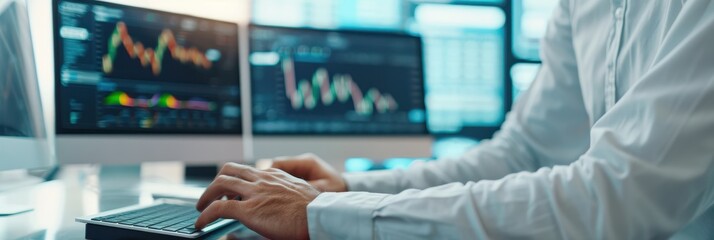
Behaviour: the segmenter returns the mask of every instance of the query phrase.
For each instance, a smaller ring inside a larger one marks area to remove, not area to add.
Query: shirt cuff
[[[398,186],[398,177],[395,175],[401,173],[396,170],[381,170],[379,171],[360,172],[350,173],[344,173],[342,176],[346,183],[348,191],[359,192],[391,193],[389,194],[397,193],[401,190]]]
[[[373,215],[378,205],[389,194],[381,194],[361,192],[331,193],[326,193],[321,194],[307,206],[308,222],[308,228],[311,239],[372,239],[373,235]]]

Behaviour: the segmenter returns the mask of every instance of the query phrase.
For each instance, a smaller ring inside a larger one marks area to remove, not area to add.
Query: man
[[[196,225],[200,227],[219,217],[237,219],[268,238],[370,239],[375,238],[460,238],[611,239],[714,238],[714,76],[714,3],[709,0],[562,0],[555,11],[542,45],[543,65],[534,84],[515,106],[499,133],[462,157],[415,165],[406,170],[353,174],[341,176],[313,155],[275,162],[274,168],[263,171],[234,164],[226,165],[196,206],[203,212]],[[225,196],[236,200],[216,200]]]

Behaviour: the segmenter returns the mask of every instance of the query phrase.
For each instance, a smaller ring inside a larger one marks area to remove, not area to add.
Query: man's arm
[[[536,172],[512,174],[500,180],[458,183],[422,190],[409,190],[396,195],[361,193],[323,193],[308,206],[308,214],[311,237],[378,238],[450,238],[471,239],[482,238],[505,239],[524,237],[537,239],[576,238],[587,236],[598,239],[641,239],[666,238],[714,206],[714,94],[714,48],[709,47],[714,40],[714,4],[709,1],[690,1],[672,28],[651,68],[616,105],[595,124],[590,132],[592,144],[589,149],[571,165],[540,169]],[[346,228],[338,223],[351,223],[352,228]]]
[[[423,189],[449,183],[499,179],[509,174],[522,171],[534,171],[540,167],[569,164],[588,149],[590,124],[581,92],[572,41],[569,11],[569,6],[565,5],[555,11],[542,45],[542,57],[544,64],[541,68],[537,77],[529,91],[520,97],[501,129],[492,140],[483,142],[477,147],[463,156],[458,158],[440,160],[423,164],[416,164],[405,170],[388,171],[348,174],[344,175],[350,191],[362,191],[386,193],[396,193],[409,188]]]
[[[503,129],[493,141],[483,143],[474,151],[460,159],[449,159],[412,167],[404,171],[378,172],[360,176],[346,175],[353,191],[365,190],[395,193],[408,188],[423,188],[453,182],[465,182],[483,179],[497,179],[510,173],[535,169],[542,165],[553,165],[573,159],[583,152],[587,146],[588,123],[578,81],[567,16],[562,14],[551,23],[551,28],[558,28],[557,34],[549,33],[551,39],[543,58],[552,63],[543,67],[530,93],[526,93],[515,107],[514,114],[510,115]],[[290,174],[274,169],[263,171],[235,164],[227,164],[208,188],[196,207],[203,212],[195,225],[200,228],[220,217],[237,219],[252,229],[268,237],[285,238],[291,234],[298,239],[307,237],[309,223],[311,236],[318,239],[371,238],[375,219],[378,206],[392,207],[400,204],[393,201],[407,196],[370,193],[322,193],[319,199],[313,200],[318,196],[313,189],[291,175],[304,179],[320,191],[333,192],[346,191],[344,182],[336,171],[312,154],[296,157],[275,159],[273,166]],[[422,217],[434,216],[434,220],[446,220],[437,214],[458,213],[441,209],[447,202],[441,201],[436,205],[423,209]],[[415,231],[414,226],[400,230],[405,233]],[[435,194],[430,197],[447,196],[444,194]],[[566,122],[559,122],[560,119],[572,119]],[[454,202],[455,207],[465,203]],[[225,197],[230,200],[216,200]],[[408,221],[418,221],[416,217]]]
[[[262,171],[239,165],[227,168],[206,191],[197,205],[203,211],[196,225],[200,228],[220,217],[238,219],[254,230],[268,237],[285,238],[292,236],[307,238],[308,229],[311,238],[339,239],[402,238],[483,238],[506,239],[521,237],[541,239],[590,237],[600,239],[655,239],[667,237],[714,206],[714,107],[714,69],[710,67],[714,60],[714,48],[708,47],[714,40],[714,4],[709,1],[688,1],[664,41],[652,67],[591,130],[591,147],[573,164],[508,175],[501,180],[458,183],[422,190],[411,190],[394,195],[371,193],[319,193],[306,182],[274,169]],[[241,200],[216,200],[224,196],[234,199],[239,195]]]

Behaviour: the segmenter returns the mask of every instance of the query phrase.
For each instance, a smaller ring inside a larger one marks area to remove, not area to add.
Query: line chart
[[[123,48],[128,54],[131,59],[138,59],[143,67],[147,68],[151,68],[152,73],[157,76],[161,74],[164,55],[168,52],[172,58],[184,64],[192,64],[197,67],[209,70],[213,64],[204,53],[194,47],[187,48],[178,44],[172,31],[165,28],[158,38],[157,46],[154,48],[148,48],[142,43],[133,39],[130,34],[125,23],[120,21],[117,24],[111,36],[109,37],[107,54],[102,57],[102,66],[104,73],[109,74],[114,70],[114,63],[119,50]]]
[[[370,88],[365,94],[349,74],[335,74],[330,80],[330,74],[326,68],[319,68],[313,75],[311,80],[304,79],[297,81],[295,70],[295,62],[290,58],[285,58],[282,62],[282,67],[285,83],[285,90],[286,96],[289,100],[293,109],[297,110],[303,108],[307,110],[315,109],[320,102],[325,106],[330,106],[336,102],[345,103],[351,99],[354,105],[355,112],[360,115],[372,115],[375,111],[378,113],[384,113],[398,111],[399,105],[390,94],[380,92],[377,88]]]

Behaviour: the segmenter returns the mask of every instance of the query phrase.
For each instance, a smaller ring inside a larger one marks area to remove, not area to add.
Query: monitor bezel
[[[167,136],[181,135],[202,136],[212,135],[221,136],[239,136],[243,135],[243,125],[245,114],[243,109],[246,103],[242,101],[241,97],[244,87],[240,78],[242,70],[241,65],[242,58],[240,53],[241,37],[241,31],[238,23],[207,18],[192,15],[139,7],[130,5],[112,3],[103,1],[85,0],[52,0],[52,15],[53,22],[52,26],[54,51],[54,99],[55,115],[54,119],[55,127],[55,132],[59,135],[86,135],[99,136],[106,135],[110,136],[125,135],[139,135],[152,136],[156,135]],[[162,14],[166,14],[203,20],[210,21],[217,23],[234,25],[236,32],[236,52],[234,53],[237,60],[234,67],[237,71],[236,79],[234,79],[236,85],[241,89],[237,101],[241,107],[241,113],[237,127],[233,130],[219,130],[215,131],[193,130],[179,130],[133,129],[78,129],[65,127],[62,123],[62,93],[61,72],[63,56],[61,38],[59,35],[60,27],[60,22],[59,3],[66,1],[93,5],[99,5],[117,8],[128,8]]]
[[[248,26],[248,55],[252,54],[252,33],[255,28],[262,28],[278,30],[295,31],[304,31],[324,33],[353,34],[376,36],[401,37],[416,40],[417,48],[416,54],[420,59],[418,68],[420,69],[421,73],[420,81],[422,86],[421,90],[422,100],[425,112],[424,120],[421,131],[417,132],[360,132],[356,131],[346,132],[272,132],[256,131],[254,123],[253,99],[253,94],[254,90],[253,86],[254,80],[252,73],[252,67],[249,61],[247,71],[251,72],[249,81],[251,111],[248,113],[253,124],[250,128],[253,136],[260,137],[288,137],[305,136],[328,137],[347,137],[351,136],[362,137],[387,137],[385,138],[418,137],[429,136],[427,107],[426,100],[426,78],[424,69],[425,61],[423,53],[423,40],[421,36],[403,31],[373,31],[353,29],[327,29],[304,27],[292,27],[265,25],[251,23]]]

